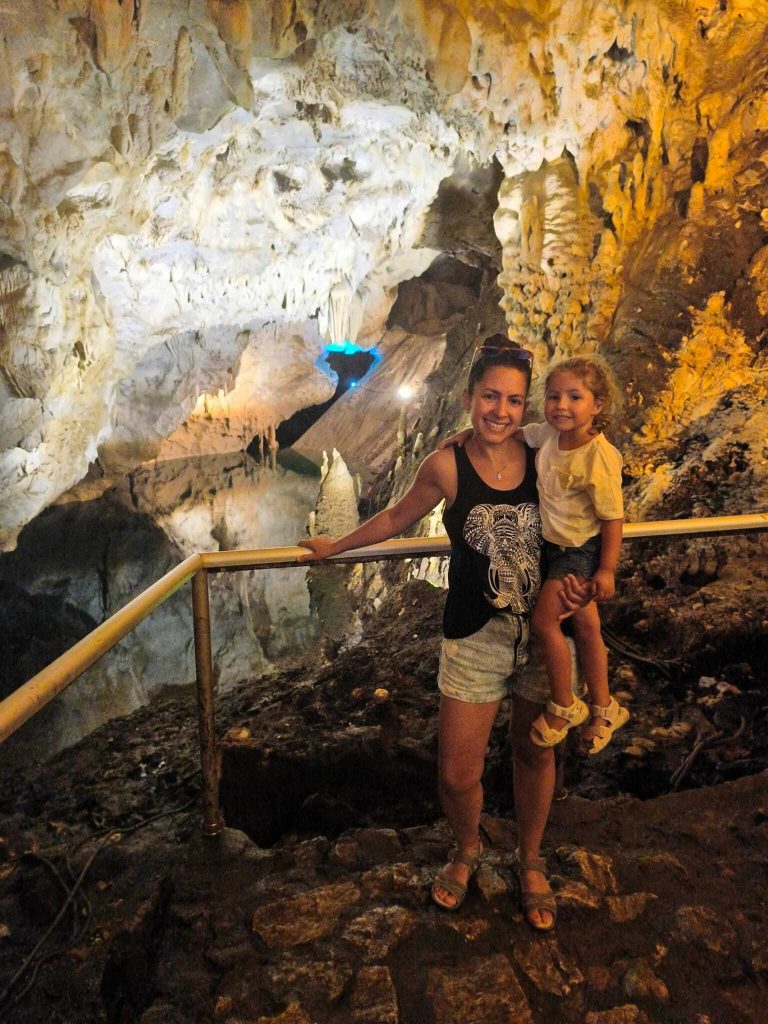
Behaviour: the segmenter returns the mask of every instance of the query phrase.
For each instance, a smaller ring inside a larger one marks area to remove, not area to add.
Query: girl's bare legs
[[[513,783],[521,862],[530,862],[539,857],[541,843],[551,807],[555,781],[555,758],[553,748],[541,748],[531,742],[529,734],[534,721],[542,713],[542,705],[514,696],[511,734],[513,750]],[[547,893],[551,891],[547,877],[539,871],[522,871],[521,876],[521,888],[534,893]],[[548,927],[553,919],[550,910],[534,909],[528,915],[534,926]]]
[[[570,649],[561,628],[560,616],[564,613],[561,595],[562,581],[558,579],[547,579],[542,585],[532,619],[532,628],[539,641],[550,685],[551,699],[562,707],[568,707],[574,699],[572,691],[572,666]],[[551,729],[562,729],[566,722],[562,717],[554,715],[545,710],[544,717]],[[594,608],[594,601],[574,613],[573,618],[590,608]]]
[[[482,777],[490,732],[501,702],[481,703],[467,703],[441,694],[439,716],[438,789],[441,804],[453,832],[458,849],[468,853],[476,853],[479,847],[479,824],[483,800]],[[464,863],[453,861],[444,870],[446,875],[463,884],[467,884],[469,869]],[[442,901],[452,905],[457,902],[454,896],[438,886],[435,890]]]
[[[591,704],[606,707],[610,700],[607,650],[602,639],[599,613],[597,604],[593,601],[578,610],[572,616],[576,644],[579,660],[587,687]],[[592,718],[582,729],[582,743],[588,746],[594,736],[595,727],[609,722],[605,720]]]

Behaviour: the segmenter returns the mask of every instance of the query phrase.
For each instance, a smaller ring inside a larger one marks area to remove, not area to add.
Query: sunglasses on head
[[[477,361],[487,358],[497,356],[501,353],[508,353],[511,358],[515,359],[527,364],[531,364],[533,359],[533,353],[528,350],[520,348],[515,348],[510,345],[498,345],[489,343],[485,343],[475,349],[470,366],[470,372]]]

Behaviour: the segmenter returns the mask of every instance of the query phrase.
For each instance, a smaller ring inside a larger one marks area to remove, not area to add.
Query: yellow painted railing
[[[0,743],[4,740],[87,670],[155,609],[191,579],[202,778],[203,829],[207,835],[216,835],[223,827],[218,802],[218,783],[208,585],[207,573],[305,565],[297,560],[306,550],[297,546],[292,547],[198,553],[187,558],[0,703]],[[698,537],[713,534],[729,534],[768,529],[768,512],[748,515],[675,520],[624,524],[624,540],[633,540],[664,536]],[[338,563],[355,563],[388,559],[431,557],[447,554],[451,550],[446,536],[429,538],[406,538],[348,551],[327,561]]]

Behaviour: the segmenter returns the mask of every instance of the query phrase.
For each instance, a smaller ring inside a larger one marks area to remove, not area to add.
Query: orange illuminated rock
[[[209,0],[209,7],[211,15],[217,26],[219,33],[226,44],[228,53],[236,65],[241,68],[246,68],[251,58],[252,44],[252,15],[251,6],[248,0]]]
[[[90,17],[96,31],[96,62],[103,71],[110,73],[125,65],[133,57],[134,24],[137,19],[137,13],[134,0],[125,0],[121,3],[116,3],[111,0],[91,0]]]

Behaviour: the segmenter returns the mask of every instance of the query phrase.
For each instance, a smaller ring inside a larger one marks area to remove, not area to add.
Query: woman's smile
[[[491,431],[498,432],[503,432],[513,425],[509,420],[499,420],[488,417],[484,417],[484,422]]]

